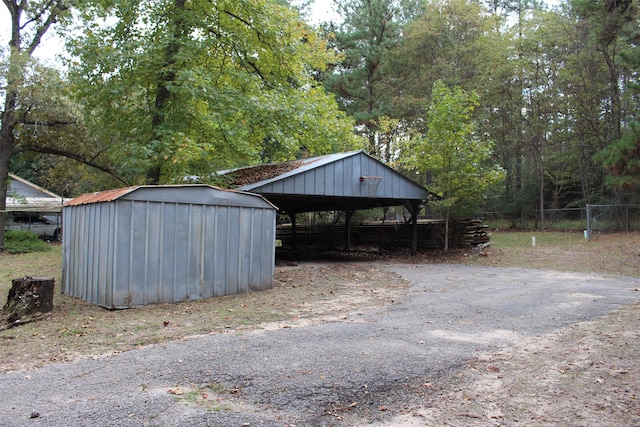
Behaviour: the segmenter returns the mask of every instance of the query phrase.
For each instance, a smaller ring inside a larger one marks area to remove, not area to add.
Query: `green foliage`
[[[448,88],[442,81],[436,81],[432,91],[432,101],[428,108],[426,120],[428,127],[426,135],[412,146],[412,154],[409,158],[410,165],[420,173],[432,175],[432,181],[427,187],[439,197],[430,203],[434,210],[442,213],[447,225],[451,219],[462,219],[477,209],[484,196],[487,189],[503,179],[502,169],[490,163],[492,142],[480,139],[474,132],[475,126],[472,117],[473,110],[478,104],[478,96],[474,93],[467,93],[459,87]],[[448,238],[445,242],[445,250],[448,250]]]
[[[35,50],[39,45],[43,37],[55,23],[64,21],[72,15],[71,8],[74,3],[66,0],[28,1],[4,0],[3,3],[10,15],[9,28],[10,35],[6,49],[0,49],[0,99],[3,103],[0,116],[0,212],[4,211],[6,200],[10,159],[16,148],[16,136],[20,134],[21,126],[29,122],[29,113],[36,107],[29,102],[28,90],[24,89],[29,78],[38,75],[31,70],[31,58]],[[0,216],[0,248],[4,248],[4,216]]]
[[[416,151],[433,126],[426,121],[425,107],[432,104],[436,80],[480,96],[467,118],[476,124],[469,139],[493,140],[487,165],[499,163],[507,178],[492,187],[491,209],[507,210],[524,219],[525,212],[616,200],[636,203],[638,191],[634,138],[639,109],[639,0],[604,1],[570,0],[549,11],[539,1],[409,0],[338,0],[336,4],[343,22],[336,26],[324,25],[325,40],[300,19],[299,11],[308,5],[308,0],[289,2],[285,0],[135,0],[32,1],[4,3],[24,8],[21,21],[19,46],[3,46],[0,52],[0,95],[4,95],[3,137],[0,171],[10,155],[12,170],[29,175],[47,188],[66,195],[141,182],[180,182],[184,175],[212,176],[211,171],[368,146],[369,152],[404,171],[414,172]],[[77,31],[67,31],[74,54],[68,76],[32,61],[30,47],[38,30],[47,30],[44,18],[52,11],[59,23],[71,16],[70,4],[83,20]],[[451,200],[441,204],[465,210]],[[428,170],[420,170],[419,180],[426,178]],[[354,131],[369,140],[354,137]]]
[[[22,86],[20,111],[23,121],[16,126],[14,146],[14,153],[11,159],[10,168],[12,172],[41,186],[62,195],[77,195],[84,182],[76,178],[74,171],[81,169],[85,170],[83,178],[95,185],[83,188],[87,191],[93,191],[97,188],[108,188],[109,183],[122,186],[127,175],[126,171],[122,171],[116,157],[109,144],[90,138],[85,127],[80,105],[75,102],[71,86],[64,79],[61,71],[40,64],[37,60],[32,60],[27,69],[27,77]],[[94,168],[89,172],[88,167]]]
[[[42,240],[38,238],[38,236],[28,231],[16,230],[9,230],[5,232],[5,250],[10,253],[24,253],[48,251],[50,248],[48,244]]]
[[[335,3],[342,20],[338,27],[325,28],[334,47],[341,55],[338,61],[322,75],[325,87],[336,95],[342,109],[352,116],[358,126],[356,130],[368,140],[368,153],[383,159],[385,147],[379,140],[390,138],[379,128],[379,118],[392,112],[392,93],[389,89],[389,82],[396,80],[396,71],[388,61],[391,52],[398,47],[402,39],[402,28],[420,12],[419,2],[412,0],[340,0]]]
[[[640,199],[638,195],[640,188],[640,123],[633,123],[627,131],[623,134],[622,138],[609,145],[597,153],[594,157],[594,161],[600,164],[608,174],[605,179],[605,185],[612,189],[617,196],[616,202],[621,203],[637,203]]]
[[[80,60],[72,66],[71,75],[87,114],[86,119],[96,139],[112,143],[124,168],[133,172],[131,181],[176,182],[186,175],[198,174],[265,161],[291,159],[304,153],[320,154],[353,148],[358,142],[353,135],[351,122],[338,108],[334,100],[313,80],[313,71],[324,67],[333,56],[315,31],[299,20],[296,10],[267,0],[223,1],[117,1],[94,1],[85,13],[85,35],[72,42],[73,50]],[[103,18],[108,16],[110,24],[105,24]]]
[[[478,104],[478,96],[474,93],[469,94],[457,86],[450,89],[440,81],[436,81],[433,88],[433,99],[428,109],[427,116],[428,131],[422,139],[416,142],[409,161],[419,173],[431,172],[433,179],[428,189],[440,198],[432,202],[434,208],[447,213],[450,219],[462,219],[474,211],[485,196],[485,191],[503,178],[503,171],[495,165],[491,164],[492,142],[480,138],[474,133],[475,126],[472,116],[473,110]]]

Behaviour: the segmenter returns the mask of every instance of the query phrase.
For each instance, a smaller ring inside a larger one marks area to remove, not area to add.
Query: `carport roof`
[[[287,162],[261,165],[233,170],[225,173],[230,179],[230,186],[239,190],[260,194],[277,206],[283,212],[300,212],[342,210],[356,210],[387,206],[412,205],[427,200],[429,193],[425,188],[362,151],[332,154]]]

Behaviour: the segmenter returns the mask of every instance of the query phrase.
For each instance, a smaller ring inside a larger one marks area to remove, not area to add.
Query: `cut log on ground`
[[[45,277],[24,277],[24,278],[12,280],[12,286],[7,297],[7,301],[0,314],[0,330],[6,329],[37,320],[44,314],[53,310],[53,299],[55,282],[55,278]]]

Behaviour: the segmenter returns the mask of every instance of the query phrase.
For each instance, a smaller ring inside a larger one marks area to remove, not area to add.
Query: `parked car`
[[[42,238],[48,239],[59,240],[61,236],[61,225],[57,224],[49,219],[42,216],[16,215],[7,217],[5,229],[8,230],[23,230],[32,232]]]

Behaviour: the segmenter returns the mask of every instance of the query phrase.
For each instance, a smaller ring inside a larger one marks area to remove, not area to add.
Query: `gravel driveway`
[[[307,326],[212,334],[103,357],[47,366],[37,370],[0,375],[0,426],[336,426],[384,423],[413,405],[427,405],[432,386],[448,381],[479,353],[502,348],[520,337],[546,334],[568,325],[597,318],[623,306],[640,301],[640,279],[606,278],[578,274],[533,270],[452,265],[395,265],[388,267],[412,283],[411,291],[390,305],[370,312],[352,313],[339,321],[312,324]]]

